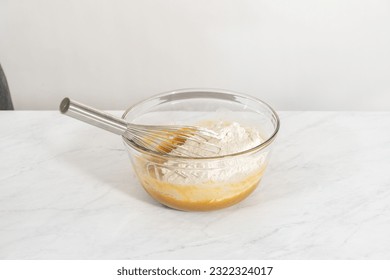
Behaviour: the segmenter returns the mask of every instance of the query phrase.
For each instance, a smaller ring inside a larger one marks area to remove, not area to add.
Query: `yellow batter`
[[[236,204],[248,196],[257,186],[260,181],[264,171],[265,166],[243,179],[232,183],[226,182],[207,182],[195,185],[188,184],[184,185],[175,184],[160,179],[155,175],[161,171],[155,170],[152,172],[148,169],[145,160],[139,160],[136,165],[136,171],[141,183],[146,191],[155,199],[161,203],[172,208],[188,211],[204,211],[220,209]],[[158,164],[155,166],[161,166]]]

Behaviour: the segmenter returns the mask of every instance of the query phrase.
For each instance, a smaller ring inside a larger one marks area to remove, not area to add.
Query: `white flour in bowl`
[[[162,180],[176,184],[194,184],[208,182],[221,182],[249,175],[253,172],[260,169],[266,158],[266,154],[258,154],[254,155],[229,157],[217,160],[198,160],[170,159],[163,163],[162,174]],[[264,141],[258,130],[252,127],[245,127],[236,122],[229,123],[221,121],[206,124],[207,128],[217,133],[219,136],[203,142],[197,141],[187,141],[176,149],[169,153],[173,155],[180,155],[180,149],[190,149],[195,154],[202,157],[217,156],[222,156],[241,152],[250,149],[259,145]],[[207,142],[214,144],[219,148],[217,154],[207,151],[208,146]]]

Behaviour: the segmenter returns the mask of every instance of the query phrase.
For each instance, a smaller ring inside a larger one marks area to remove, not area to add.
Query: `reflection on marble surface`
[[[0,112],[0,259],[382,259],[390,259],[390,113],[348,112],[281,112],[281,130],[267,171],[261,185],[254,194],[238,205],[222,210],[204,213],[175,211],[164,207],[153,201],[140,186],[132,170],[120,138],[53,112],[22,112]]]

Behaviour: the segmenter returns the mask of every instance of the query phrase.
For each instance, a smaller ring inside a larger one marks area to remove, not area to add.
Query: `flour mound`
[[[231,157],[218,160],[203,161],[191,160],[182,160],[170,159],[164,162],[162,170],[162,180],[177,184],[195,184],[205,182],[214,182],[230,180],[235,177],[243,177],[260,168],[261,164],[263,164],[265,159],[265,153],[258,155],[254,155]],[[180,146],[169,153],[172,155],[182,155],[189,151],[199,157],[208,157],[229,155],[245,151],[259,145],[264,142],[258,130],[252,127],[245,127],[236,122],[226,122],[221,121],[217,122],[211,122],[204,125],[207,129],[215,132],[216,137],[207,138],[202,141],[190,138]],[[218,149],[210,152],[210,144]]]

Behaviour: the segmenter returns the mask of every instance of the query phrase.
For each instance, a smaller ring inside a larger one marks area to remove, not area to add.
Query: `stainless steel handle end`
[[[105,112],[70,99],[67,97],[62,100],[60,104],[59,109],[61,113],[87,123],[111,132],[121,135],[127,131],[127,122],[124,120],[115,116],[109,114]]]
[[[69,108],[70,104],[70,99],[67,97],[63,99],[60,104],[59,108],[61,113],[63,113],[63,114],[67,112]]]

